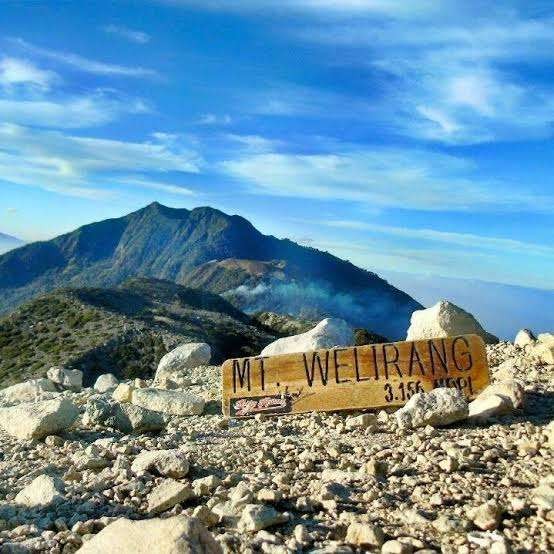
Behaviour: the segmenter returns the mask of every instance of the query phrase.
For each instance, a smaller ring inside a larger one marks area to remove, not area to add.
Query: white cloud
[[[406,209],[434,211],[446,210],[465,211],[509,211],[526,210],[534,212],[548,211],[554,208],[554,198],[546,196],[540,198],[536,195],[505,190],[499,183],[476,178],[474,166],[467,160],[448,155],[419,150],[384,148],[349,151],[335,154],[298,154],[276,153],[247,154],[236,159],[225,161],[220,165],[223,171],[250,184],[254,192],[270,195],[348,201],[371,207],[400,207]]]
[[[149,42],[151,38],[150,35],[142,31],[131,29],[127,27],[113,24],[103,26],[103,29],[106,33],[118,36],[126,40],[139,44],[145,44]]]
[[[0,85],[8,90],[18,86],[25,86],[36,87],[40,89],[49,89],[52,84],[59,81],[59,77],[55,72],[47,70],[41,69],[31,62],[27,60],[9,57],[4,57],[0,62]]]
[[[479,235],[470,233],[448,232],[425,228],[411,228],[385,225],[353,220],[332,220],[322,223],[327,226],[346,229],[363,230],[403,238],[437,242],[475,249],[487,249],[495,251],[503,251],[517,254],[546,256],[550,257],[554,256],[554,247],[511,239]]]
[[[450,144],[460,144],[551,137],[554,118],[554,91],[538,79],[530,79],[518,68],[518,64],[532,69],[550,63],[550,53],[554,48],[554,18],[535,18],[531,12],[526,15],[523,5],[519,12],[494,3],[488,7],[486,17],[471,2],[454,4],[448,1],[435,13],[429,11],[423,19],[413,14],[408,17],[356,18],[346,23],[334,20],[316,23],[309,21],[295,27],[294,35],[302,40],[317,43],[342,53],[342,63],[357,66],[373,85],[374,102],[383,116],[381,120],[403,135]]]
[[[161,189],[162,185],[172,187],[155,177],[171,172],[184,173],[197,173],[203,161],[195,152],[181,145],[169,146],[162,142],[132,142],[67,135],[57,131],[44,131],[4,123],[0,128],[0,180],[22,185],[39,187],[63,194],[93,198],[110,196],[117,187],[119,178],[123,184],[140,186]]]
[[[270,152],[284,143],[280,140],[276,139],[271,139],[258,135],[246,135],[227,133],[225,138],[241,146],[243,152],[245,151],[255,153]]]
[[[182,196],[194,196],[196,193],[191,189],[177,185],[162,182],[154,180],[146,179],[142,177],[131,176],[129,177],[118,177],[117,182],[119,184],[128,185],[134,187],[156,190],[170,194]]]
[[[113,76],[136,77],[155,77],[159,74],[154,70],[137,66],[131,67],[108,63],[90,59],[76,54],[43,48],[34,45],[22,39],[14,39],[12,42],[18,45],[26,51],[38,56],[49,59],[61,64],[69,66],[79,71],[98,75]]]
[[[168,4],[186,6],[216,11],[231,12],[240,12],[262,14],[270,12],[271,14],[302,13],[326,15],[327,14],[337,17],[345,17],[353,15],[377,15],[416,16],[436,9],[436,4],[430,0],[325,0],[235,0],[231,2],[227,0],[161,0]]]
[[[84,128],[102,125],[115,119],[123,113],[144,113],[149,110],[142,100],[135,99],[119,98],[102,90],[95,93],[76,97],[42,98],[22,99],[0,98],[0,120],[16,124],[41,127],[63,128]]]
[[[220,126],[230,125],[232,122],[232,118],[226,114],[222,115],[218,115],[211,113],[205,113],[207,114],[202,114],[197,123],[201,125],[222,125]]]

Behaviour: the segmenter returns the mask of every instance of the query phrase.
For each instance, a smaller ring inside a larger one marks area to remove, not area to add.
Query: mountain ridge
[[[31,378],[42,377],[51,366],[63,365],[83,370],[86,384],[92,384],[96,376],[109,372],[128,378],[151,378],[162,355],[183,342],[208,342],[212,349],[212,362],[219,363],[229,357],[255,355],[277,336],[274,332],[235,308],[217,294],[186,287],[167,281],[134,277],[116,288],[62,288],[38,297],[22,305],[10,314],[0,319],[0,386]]]
[[[5,233],[0,232],[0,255],[6,252],[24,245],[26,243],[19,238]]]
[[[284,264],[284,278],[277,282],[271,277],[254,279],[244,274],[249,287],[264,286],[263,295],[257,288],[255,306],[251,306],[248,294],[237,300],[239,308],[245,311],[270,309],[274,299],[270,293],[278,291],[278,303],[284,311],[309,317],[332,316],[351,317],[351,324],[372,329],[392,337],[399,337],[405,332],[412,311],[421,307],[419,303],[372,272],[357,267],[328,253],[261,233],[245,218],[208,207],[191,209],[171,208],[155,202],[141,209],[121,217],[88,224],[51,240],[30,244],[0,256],[0,312],[5,312],[40,293],[48,292],[59,287],[114,287],[135,276],[168,280],[188,286],[192,274],[206,263],[231,259],[255,262]],[[225,292],[225,280],[230,276],[223,270],[217,292]],[[229,290],[242,286],[240,279],[229,283]],[[301,291],[310,286],[309,299],[304,299]],[[312,308],[311,313],[304,313],[303,308]],[[210,284],[200,283],[210,289]],[[294,300],[290,306],[289,297]]]

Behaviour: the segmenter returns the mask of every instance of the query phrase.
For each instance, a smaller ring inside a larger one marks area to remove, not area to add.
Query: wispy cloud
[[[338,17],[345,17],[353,15],[379,15],[414,16],[436,10],[436,4],[430,0],[342,0],[338,2],[334,0],[235,0],[231,2],[224,0],[161,0],[165,3],[180,6],[188,6],[216,11],[231,12],[241,12],[261,14],[268,13],[305,13],[323,15],[328,14]]]
[[[257,135],[245,135],[229,133],[225,135],[226,139],[239,145],[242,152],[261,153],[274,151],[278,147],[282,145],[283,141],[276,139],[272,139]]]
[[[7,122],[23,125],[64,129],[69,128],[84,128],[102,125],[109,122],[126,113],[138,114],[148,112],[149,108],[142,100],[117,97],[107,91],[100,91],[76,97],[72,96],[66,97],[61,96],[26,99],[22,98],[16,99],[12,97],[0,98],[0,119]]]
[[[138,66],[132,67],[98,61],[69,52],[65,52],[39,47],[32,44],[19,38],[11,41],[26,51],[34,55],[57,62],[57,63],[69,66],[79,71],[98,75],[113,76],[136,77],[155,77],[159,74],[154,70]]]
[[[172,189],[173,185],[159,180],[159,176],[170,172],[183,173],[197,173],[203,161],[198,154],[184,145],[172,145],[158,141],[146,142],[132,142],[67,135],[57,131],[43,131],[4,123],[0,128],[0,180],[22,185],[39,187],[62,194],[92,198],[111,196],[121,180],[121,184],[161,189],[164,185],[166,192],[185,194],[182,190]]]
[[[554,257],[554,247],[512,239],[488,236],[469,233],[449,232],[426,228],[413,228],[385,225],[353,220],[329,220],[322,224],[332,227],[365,231],[413,240],[436,242],[475,249],[486,249],[496,251],[498,250],[518,254]]]
[[[29,60],[10,57],[4,57],[0,62],[0,86],[9,91],[15,87],[24,86],[48,90],[53,83],[59,82],[60,78],[54,71],[41,69]]]
[[[546,195],[540,199],[531,193],[503,190],[499,183],[476,177],[474,165],[468,160],[444,154],[422,150],[386,148],[368,148],[329,154],[302,154],[274,153],[248,154],[221,163],[221,169],[227,173],[250,184],[254,192],[278,196],[348,201],[371,207],[399,207],[406,209],[433,211],[508,211],[527,210],[533,212],[548,211],[554,209],[554,198]]]
[[[440,3],[440,10],[426,12],[423,20],[417,13],[408,11],[406,18],[393,13],[381,18],[353,18],[349,21],[327,20],[320,25],[306,20],[293,31],[297,38],[340,51],[342,62],[335,55],[333,63],[354,65],[376,85],[374,104],[399,133],[421,139],[453,144],[459,144],[546,137],[551,135],[554,118],[554,93],[551,88],[529,80],[518,70],[517,63],[537,68],[549,62],[554,45],[554,19],[546,17],[537,20],[531,11],[507,9],[499,4],[491,5],[486,17],[471,3]]]
[[[185,196],[195,196],[196,192],[188,188],[181,186],[144,178],[135,176],[130,176],[126,177],[118,177],[117,182],[119,184],[135,187],[156,190],[174,195]]]
[[[497,252],[492,248],[488,251],[470,247],[460,248],[445,243],[441,246],[420,244],[416,249],[412,244],[398,242],[394,237],[376,239],[365,235],[363,239],[336,240],[330,239],[316,240],[313,246],[330,252],[342,258],[346,258],[358,265],[374,271],[376,269],[448,276],[459,278],[480,279],[504,283],[551,288],[551,281],[548,277],[554,269],[554,257],[536,256],[531,252],[524,256],[520,253],[509,255],[504,252]],[[514,264],[514,258],[520,262]]]
[[[119,25],[111,24],[105,26],[102,28],[106,33],[118,36],[128,41],[139,44],[144,44],[148,43],[151,39],[150,35],[145,32],[132,29]]]
[[[196,124],[209,126],[211,125],[224,126],[232,124],[232,117],[226,114],[219,115],[212,113],[208,113],[201,115]]]

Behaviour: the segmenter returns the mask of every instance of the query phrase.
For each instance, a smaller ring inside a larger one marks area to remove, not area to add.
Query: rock
[[[551,474],[540,480],[538,486],[533,490],[532,501],[538,506],[547,510],[554,510],[554,474]]]
[[[94,554],[111,552],[121,554],[223,554],[223,551],[212,535],[198,520],[184,516],[177,516],[164,519],[157,518],[139,521],[132,521],[128,519],[118,519],[109,525],[89,540],[78,550],[79,554]]]
[[[118,402],[126,403],[130,403],[132,398],[132,392],[134,389],[134,387],[128,384],[124,383],[119,383],[115,389],[112,394],[112,399]]]
[[[352,522],[348,527],[346,537],[345,539],[348,543],[360,546],[380,548],[383,544],[385,538],[383,530],[378,526],[367,523]]]
[[[164,479],[164,480],[151,491],[147,498],[148,504],[148,509],[150,513],[159,513],[171,508],[177,504],[186,501],[194,495],[190,485],[181,483],[173,479]]]
[[[472,521],[480,530],[492,530],[497,528],[500,522],[501,516],[503,511],[499,505],[493,502],[487,502],[474,509],[472,513]]]
[[[267,505],[247,504],[243,509],[238,525],[238,529],[241,531],[258,531],[277,524],[282,523],[288,520],[288,517],[278,512],[271,506]]]
[[[347,418],[345,423],[347,429],[364,428],[369,428],[377,423],[377,416],[374,414],[367,413],[356,416],[352,416]]]
[[[79,412],[75,405],[67,398],[61,398],[31,403],[25,403],[6,408],[0,408],[0,424],[6,432],[20,439],[42,438],[48,435],[56,434],[68,428],[78,416]]]
[[[106,373],[108,374],[103,374],[98,377],[93,387],[95,391],[101,394],[108,392],[116,388],[119,383],[118,379],[111,373]]]
[[[417,340],[461,335],[466,334],[476,334],[482,337],[485,342],[490,344],[498,342],[498,338],[484,330],[474,316],[448,301],[444,300],[427,309],[414,311],[411,317],[411,322],[407,334],[407,340]]]
[[[513,380],[518,371],[517,362],[514,358],[509,358],[497,366],[493,368],[493,372],[494,378],[498,381]]]
[[[219,522],[219,517],[214,513],[205,505],[198,505],[193,511],[192,516],[197,519],[207,527],[211,527],[215,525]]]
[[[496,544],[500,544],[508,547],[506,540],[501,534],[495,531],[491,532],[491,531],[473,531],[467,534],[468,542],[474,544],[483,548],[487,550],[489,554],[497,550],[492,547]]]
[[[73,463],[78,470],[88,469],[99,470],[111,464],[102,454],[102,451],[96,446],[93,444],[83,450],[79,450],[73,454],[71,458]]]
[[[14,500],[15,503],[29,508],[48,506],[64,500],[63,494],[64,490],[63,482],[48,475],[43,475],[38,476],[28,485],[17,494]]]
[[[521,329],[517,334],[514,340],[514,345],[522,348],[529,345],[533,345],[537,339],[531,330],[527,329]]]
[[[214,475],[210,475],[202,478],[196,479],[192,482],[193,489],[196,496],[202,496],[207,495],[213,490],[217,488],[221,482],[220,478]]]
[[[469,411],[468,420],[475,422],[484,422],[491,418],[508,414],[513,411],[513,407],[509,399],[503,396],[494,394],[481,398],[477,398],[468,404]]]
[[[417,393],[409,400],[407,404],[396,412],[397,423],[402,428],[414,428],[429,425],[434,427],[447,425],[454,422],[466,419],[468,415],[468,404],[462,392],[454,388],[437,388],[427,393]]]
[[[435,529],[441,533],[445,534],[450,533],[461,533],[467,531],[471,527],[471,523],[466,519],[459,518],[455,516],[451,516],[444,514],[446,515],[440,515],[432,524]]]
[[[536,343],[530,352],[539,359],[542,363],[547,364],[554,364],[554,334],[550,333],[543,333],[538,335]]]
[[[124,403],[123,404],[111,402],[102,398],[91,398],[87,403],[83,420],[84,425],[98,425],[113,428],[125,433],[139,433],[162,430],[165,426],[165,421],[162,415],[158,413],[135,405]]]
[[[205,343],[188,343],[179,346],[169,352],[160,360],[154,379],[154,385],[160,384],[162,380],[167,379],[179,383],[180,378],[188,378],[189,370],[201,366],[209,364],[211,357],[211,349],[209,345]]]
[[[47,378],[64,388],[77,392],[82,389],[83,381],[83,372],[75,369],[68,369],[61,367],[51,367],[47,372]]]
[[[189,463],[186,454],[182,450],[176,449],[171,450],[159,450],[142,452],[136,457],[131,466],[131,470],[136,474],[141,474],[145,472],[154,472],[162,476],[176,478],[176,479],[184,477],[189,472]]]
[[[411,554],[414,550],[410,544],[404,543],[398,540],[390,540],[385,542],[382,546],[381,551],[382,554]]]
[[[27,381],[13,385],[4,389],[0,390],[0,406],[10,406],[27,402],[34,402],[46,399],[50,399],[55,397],[59,394],[54,383],[49,379],[41,378]]]
[[[445,472],[450,473],[455,471],[459,468],[459,464],[456,458],[450,457],[452,456],[447,456],[445,459],[440,462],[439,463],[439,467],[445,471]]]
[[[200,415],[203,411],[205,402],[203,398],[184,391],[162,390],[150,388],[146,389],[135,389],[132,394],[132,404],[138,406],[157,412],[181,416],[194,415]]]
[[[372,476],[381,478],[386,476],[387,472],[387,466],[386,462],[378,460],[372,458],[364,464],[364,469],[366,474]]]
[[[525,392],[522,384],[518,381],[512,379],[499,382],[488,386],[469,404],[469,419],[478,422],[482,422],[493,417],[501,416],[511,413],[514,409],[523,408]]]
[[[354,339],[353,330],[343,319],[327,318],[318,323],[313,329],[304,333],[287,337],[281,338],[271,343],[262,350],[261,355],[267,356],[272,355],[309,351],[337,346],[352,346]]]
[[[512,409],[518,409],[524,407],[525,395],[525,391],[523,385],[518,381],[514,379],[508,379],[510,380],[505,380],[489,385],[478,395],[476,399],[487,398],[488,396],[497,395],[505,398],[509,403]]]

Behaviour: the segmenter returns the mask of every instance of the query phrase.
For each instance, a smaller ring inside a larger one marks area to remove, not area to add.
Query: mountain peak
[[[169,207],[154,201],[140,210],[123,217],[90,224],[52,240],[28,245],[0,256],[0,314],[41,293],[63,286],[92,287],[115,287],[129,278],[137,276],[164,279],[185,285],[193,275],[195,282],[202,277],[199,289],[225,293],[240,289],[242,296],[236,303],[248,311],[253,307],[262,311],[277,306],[285,313],[309,313],[319,317],[341,317],[357,326],[370,328],[393,338],[403,336],[412,311],[421,307],[414,300],[375,275],[327,253],[261,233],[246,219],[238,215],[229,215],[215,208],[204,206],[191,209]],[[199,276],[196,269],[213,260],[221,261],[231,259],[244,261],[240,263],[212,265],[203,268]],[[268,263],[271,271],[259,270]],[[271,262],[280,264],[275,269]]]

